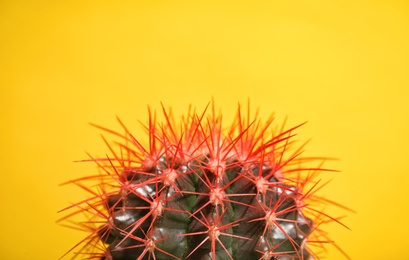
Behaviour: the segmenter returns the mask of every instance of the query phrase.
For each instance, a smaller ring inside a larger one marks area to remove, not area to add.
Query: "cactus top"
[[[151,113],[149,122],[145,127],[148,139],[146,146],[119,121],[124,130],[123,134],[99,127],[121,138],[123,142],[117,144],[117,150],[107,143],[112,155],[105,158],[91,158],[102,170],[99,176],[71,181],[90,192],[90,198],[70,207],[80,209],[69,216],[79,213],[88,215],[87,223],[78,224],[91,232],[74,250],[81,256],[86,255],[90,258],[111,259],[216,259],[220,260],[229,259],[241,260],[258,259],[314,259],[318,251],[310,248],[314,245],[319,249],[322,244],[329,241],[326,233],[320,229],[321,224],[337,220],[320,211],[315,205],[327,201],[314,194],[321,187],[317,175],[326,169],[320,168],[325,158],[310,158],[303,156],[303,145],[297,146],[294,133],[301,125],[286,129],[282,126],[279,130],[272,128],[273,116],[262,122],[255,114],[254,119],[243,115],[240,106],[234,121],[226,129],[222,124],[222,116],[214,113],[214,106],[211,113],[196,113],[192,110],[176,124],[172,114],[164,109],[164,123],[158,123],[155,116]],[[99,182],[95,189],[85,183],[90,180]]]

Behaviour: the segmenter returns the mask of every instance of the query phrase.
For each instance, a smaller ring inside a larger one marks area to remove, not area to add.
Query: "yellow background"
[[[57,185],[67,180],[96,173],[93,163],[72,163],[87,157],[84,151],[103,157],[108,151],[99,135],[101,131],[88,125],[90,121],[119,131],[116,114],[131,128],[138,129],[137,119],[145,121],[147,117],[147,104],[159,109],[161,102],[175,109],[176,114],[182,114],[190,103],[201,109],[214,97],[229,123],[238,102],[245,103],[248,97],[254,107],[260,107],[263,118],[275,111],[278,124],[289,115],[289,125],[310,121],[299,130],[301,140],[313,139],[307,146],[307,154],[340,158],[327,166],[342,172],[327,174],[333,181],[320,193],[356,210],[357,215],[333,208],[332,215],[349,215],[343,221],[352,231],[333,224],[328,229],[332,238],[354,259],[409,259],[408,243],[409,117],[409,5],[407,1],[216,1],[185,1],[111,1],[36,1],[2,0],[0,4],[0,79],[1,133],[0,196],[1,200],[0,233],[0,259],[57,259],[85,235],[54,224],[60,216],[56,211],[85,196],[77,187]],[[328,259],[345,259],[334,248],[328,247]]]

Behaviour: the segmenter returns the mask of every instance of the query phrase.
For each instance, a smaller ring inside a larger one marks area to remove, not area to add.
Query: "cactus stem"
[[[67,182],[76,185],[90,194],[90,198],[72,204],[64,209],[75,211],[60,219],[77,225],[73,228],[88,231],[88,236],[74,246],[64,256],[78,247],[77,256],[88,255],[88,259],[115,260],[209,259],[216,260],[236,259],[241,260],[253,259],[268,260],[308,260],[319,257],[307,244],[311,244],[321,251],[325,251],[324,244],[332,244],[343,253],[321,228],[323,224],[334,222],[341,224],[340,217],[332,217],[322,211],[326,205],[331,204],[352,211],[347,208],[317,195],[318,191],[328,183],[317,181],[320,172],[332,170],[322,168],[325,158],[303,156],[305,143],[297,147],[294,133],[302,124],[285,130],[283,125],[281,129],[272,128],[273,115],[265,122],[257,118],[257,111],[254,118],[250,118],[250,109],[243,115],[240,105],[236,116],[231,126],[223,127],[221,114],[216,114],[212,103],[210,115],[205,111],[198,115],[193,109],[177,124],[171,110],[162,109],[165,120],[163,124],[156,122],[156,114],[149,109],[149,122],[143,126],[148,138],[146,144],[140,143],[118,118],[118,122],[124,130],[123,134],[97,125],[93,125],[122,139],[118,152],[102,137],[110,152],[110,156],[85,160],[94,162],[102,170],[100,175],[81,178]],[[70,218],[84,214],[89,218],[86,222],[70,222]]]

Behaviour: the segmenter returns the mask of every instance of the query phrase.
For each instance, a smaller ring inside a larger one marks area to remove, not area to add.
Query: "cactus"
[[[120,259],[124,260],[161,259],[244,259],[277,259],[284,260],[317,258],[312,246],[320,248],[323,243],[330,241],[325,232],[320,229],[321,224],[339,220],[329,216],[314,206],[331,202],[318,196],[314,193],[322,187],[316,179],[319,173],[328,170],[321,167],[324,158],[308,158],[302,156],[303,145],[297,148],[293,133],[303,124],[284,130],[284,126],[278,131],[272,127],[273,120],[272,116],[264,122],[258,119],[257,112],[251,120],[249,110],[244,117],[240,106],[233,124],[226,128],[222,124],[222,115],[216,115],[214,105],[209,113],[205,112],[199,114],[190,108],[187,116],[177,123],[171,112],[164,109],[164,123],[158,123],[154,114],[150,112],[149,123],[144,126],[149,142],[145,146],[118,120],[124,130],[124,135],[99,126],[96,126],[122,139],[117,151],[105,140],[112,155],[105,158],[89,158],[101,168],[101,174],[68,182],[79,186],[91,194],[90,198],[72,205],[63,210],[76,209],[63,220],[78,214],[87,214],[88,222],[77,224],[89,233],[87,237],[72,249],[77,248],[77,256],[93,259]],[[97,181],[97,188],[93,189],[89,181]],[[316,161],[319,166],[312,166]]]

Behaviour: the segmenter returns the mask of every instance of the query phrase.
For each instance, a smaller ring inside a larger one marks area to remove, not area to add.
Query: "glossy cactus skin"
[[[118,153],[109,145],[113,156],[105,158],[91,158],[102,170],[102,175],[94,178],[99,182],[98,193],[83,185],[84,179],[71,181],[93,194],[91,198],[73,205],[83,212],[90,214],[89,222],[85,226],[92,232],[83,242],[84,246],[79,254],[89,254],[90,258],[131,260],[140,259],[233,259],[237,260],[262,259],[290,260],[295,259],[313,259],[314,255],[308,247],[309,238],[319,231],[319,222],[338,221],[312,208],[306,203],[308,199],[320,201],[313,193],[318,182],[313,180],[322,169],[318,167],[305,166],[314,159],[302,157],[302,148],[294,148],[294,131],[300,126],[278,131],[272,130],[273,117],[264,122],[243,117],[239,106],[236,120],[227,128],[223,128],[221,115],[216,116],[214,112],[209,115],[189,112],[187,118],[182,118],[180,123],[175,123],[172,114],[164,110],[165,124],[157,123],[154,115],[150,114],[150,121],[146,128],[150,145],[143,146],[124,126],[125,135],[97,126],[123,139]]]
[[[110,196],[108,208],[115,228],[103,238],[110,243],[110,253],[113,259],[136,259],[145,253],[147,241],[152,241],[152,248],[158,247],[169,254],[154,250],[156,259],[169,259],[169,257],[183,259],[188,256],[194,259],[258,259],[271,249],[281,259],[307,259],[308,253],[300,246],[311,231],[312,225],[311,221],[303,216],[296,203],[296,189],[278,181],[272,174],[272,169],[263,165],[252,165],[247,169],[236,161],[226,162],[226,171],[219,172],[219,176],[207,168],[208,163],[197,159],[181,165],[174,165],[162,156],[158,165],[144,171],[136,170],[125,173],[125,177],[129,180],[132,190],[121,190],[119,194]],[[266,187],[257,188],[256,178],[261,176],[262,180],[259,185],[266,185]],[[130,245],[144,245],[129,250]],[[149,253],[144,258],[148,259]]]

